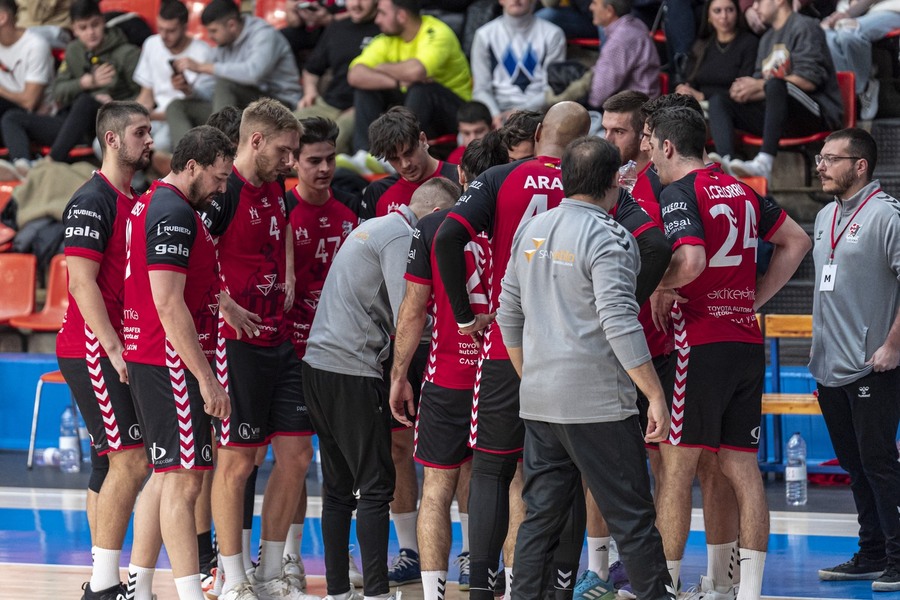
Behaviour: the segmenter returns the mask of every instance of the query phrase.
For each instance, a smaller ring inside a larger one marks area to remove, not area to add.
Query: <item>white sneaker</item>
[[[259,600],[321,600],[318,596],[310,595],[304,593],[297,589],[289,582],[287,578],[281,576],[269,581],[263,582],[257,582],[253,585]]]
[[[211,580],[204,578],[201,582],[201,587],[204,594],[208,600],[217,600],[222,593],[225,579],[224,576],[224,569],[213,567],[210,574]]]
[[[305,570],[302,559],[299,555],[291,553],[283,557],[282,577],[286,579],[297,589],[302,592],[306,592],[307,586]]]
[[[351,586],[363,588],[364,582],[364,578],[362,573],[357,566],[351,550],[349,557],[349,579]]]
[[[219,600],[260,600],[249,582],[241,582],[241,583],[218,596]]]
[[[691,587],[682,598],[682,600],[736,600],[735,587],[729,586],[727,591],[721,592],[716,590],[712,580],[705,576],[701,576],[699,585]]]
[[[859,95],[860,115],[860,120],[872,120],[877,116],[879,105],[879,99],[880,81],[875,78],[871,78],[868,82],[863,92]]]
[[[364,595],[358,592],[357,593],[352,587],[351,590],[346,593],[346,597],[344,600],[364,600]],[[325,600],[336,600],[338,599],[334,596],[329,595],[322,599]],[[340,594],[341,597],[345,595],[345,594]]]
[[[768,180],[771,175],[771,167],[768,167],[757,159],[746,161],[735,159],[730,162],[729,167],[731,174],[737,177],[751,177],[755,176],[762,177]]]

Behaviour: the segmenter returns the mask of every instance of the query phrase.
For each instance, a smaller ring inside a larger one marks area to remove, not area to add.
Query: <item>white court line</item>
[[[773,511],[770,513],[771,533],[791,535],[815,535],[833,537],[856,537],[858,532],[858,522],[855,514],[837,513],[796,512]],[[83,490],[40,488],[0,487],[0,508],[7,509],[40,510],[68,510],[77,511],[84,510],[85,494]],[[308,500],[307,516],[311,518],[320,518],[322,505],[320,496],[311,496]],[[692,509],[691,531],[700,531],[704,529],[701,509]],[[262,495],[256,495],[254,514],[259,516],[262,504]],[[451,511],[451,516],[454,522],[460,521],[457,505],[454,501]]]

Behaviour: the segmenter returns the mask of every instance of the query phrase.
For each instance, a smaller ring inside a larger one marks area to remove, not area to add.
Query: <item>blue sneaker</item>
[[[611,583],[602,579],[594,572],[590,570],[587,570],[577,579],[573,594],[573,600],[615,600],[616,596],[616,591]]]
[[[460,591],[469,591],[470,587],[470,563],[469,552],[462,552],[456,557],[456,562],[459,566],[459,571],[458,586]]]
[[[631,600],[635,599],[636,597],[630,584],[629,578],[624,565],[621,561],[616,561],[610,566],[609,578],[610,582],[616,590],[623,598]]]
[[[389,585],[393,587],[421,581],[421,575],[419,557],[418,553],[410,549],[400,549],[399,553],[394,559],[388,571]]]

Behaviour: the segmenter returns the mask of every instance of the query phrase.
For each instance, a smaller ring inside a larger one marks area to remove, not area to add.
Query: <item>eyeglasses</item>
[[[859,160],[863,157],[849,156],[819,155],[815,155],[814,160],[816,166],[818,166],[824,162],[826,167],[831,167],[838,160]]]

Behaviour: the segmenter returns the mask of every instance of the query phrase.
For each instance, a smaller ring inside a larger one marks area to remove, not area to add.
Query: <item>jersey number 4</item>
[[[536,215],[548,211],[548,194],[534,194],[531,199],[523,214],[519,224],[519,228],[524,223]]]
[[[744,220],[742,224],[738,224],[738,218],[730,205],[722,203],[714,205],[708,210],[713,218],[724,216],[727,220],[728,226],[728,232],[722,245],[709,261],[709,267],[732,267],[741,265],[744,249],[753,249],[754,263],[756,258],[758,231],[756,209],[751,201],[745,200]],[[731,254],[738,241],[739,229],[743,229],[743,238],[741,246],[736,253]]]
[[[314,257],[320,259],[323,264],[329,262],[329,256],[333,257],[337,252],[341,244],[342,240],[341,236],[334,236],[321,239],[320,238]],[[332,251],[329,255],[326,243],[334,245]]]

